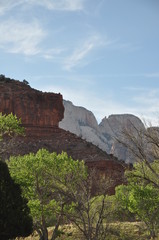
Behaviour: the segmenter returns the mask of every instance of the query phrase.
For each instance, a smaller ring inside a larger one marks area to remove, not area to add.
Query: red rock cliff
[[[43,128],[57,127],[59,123],[63,118],[64,112],[64,107],[62,101],[62,95],[60,94],[48,93],[44,93],[40,91],[33,89],[29,86],[21,82],[13,80],[9,80],[3,79],[5,80],[0,80],[0,112],[8,114],[12,112],[14,114],[19,118],[21,118],[23,126],[27,128],[28,130],[35,127],[38,128],[42,127]]]
[[[51,93],[44,93],[33,89],[27,85],[19,81],[2,79],[0,77],[0,112],[8,114],[11,113],[16,114],[18,118],[21,118],[23,126],[26,128],[26,136],[19,136],[14,138],[9,142],[7,140],[0,142],[0,149],[2,149],[1,158],[3,160],[7,159],[12,155],[23,155],[32,152],[36,152],[41,148],[47,148],[50,152],[54,151],[58,153],[65,151],[74,159],[84,160],[88,168],[96,168],[105,176],[109,176],[115,180],[113,188],[110,192],[114,192],[114,187],[123,181],[124,172],[126,165],[118,161],[117,159],[103,151],[93,144],[89,143],[73,134],[58,127],[59,121],[61,121],[63,117],[64,111],[62,100],[62,95]]]

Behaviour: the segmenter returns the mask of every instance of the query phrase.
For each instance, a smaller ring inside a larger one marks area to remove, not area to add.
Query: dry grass
[[[110,229],[112,233],[110,236],[110,233],[106,239],[107,240],[145,240],[149,239],[148,234],[148,233],[144,224],[145,223],[139,222],[117,222],[113,223],[110,223],[109,225],[109,229]],[[82,237],[78,230],[77,231],[76,227],[70,224],[71,225],[65,225],[60,228],[64,233],[64,234],[60,236],[57,240],[82,240]],[[34,235],[28,237],[24,239],[26,240],[39,240],[39,238],[37,234],[35,232]],[[49,236],[49,238],[51,238],[52,232],[52,227],[48,228]],[[159,237],[155,239],[158,240],[159,240]]]

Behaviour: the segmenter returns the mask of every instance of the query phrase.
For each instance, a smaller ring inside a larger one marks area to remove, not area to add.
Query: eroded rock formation
[[[86,109],[81,107],[75,106],[69,101],[64,101],[64,108],[65,106],[64,119],[60,122],[59,126],[63,129],[67,130],[79,136],[87,141],[92,143],[97,146],[101,149],[109,154],[112,154],[118,158],[118,159],[123,160],[127,163],[133,163],[135,159],[131,155],[127,148],[123,147],[124,146],[120,144],[114,139],[120,139],[123,129],[125,128],[129,129],[132,125],[139,130],[143,130],[145,127],[141,120],[137,117],[131,114],[124,114],[110,115],[107,119],[107,117],[103,118],[100,124],[98,124],[93,113]]]
[[[122,162],[118,161],[115,157],[106,153],[91,143],[87,142],[74,134],[59,128],[58,126],[63,117],[64,109],[61,95],[52,93],[44,93],[36,90],[21,82],[13,80],[0,79],[0,112],[7,114],[11,112],[15,114],[22,120],[22,124],[26,130],[26,136],[15,137],[8,142],[7,138],[2,142],[0,143],[1,153],[1,157],[3,160],[8,159],[12,155],[23,155],[32,152],[37,152],[41,148],[45,148],[52,152],[53,151],[60,153],[65,150],[73,159],[84,160],[87,165],[90,168],[94,167],[101,171],[101,173],[115,179],[115,185],[119,184],[122,181],[126,165]],[[85,120],[90,124],[92,124],[88,115]]]
[[[46,131],[54,127],[58,127],[59,121],[63,119],[64,109],[62,101],[62,95],[60,94],[48,93],[44,93],[31,88],[30,86],[19,81],[11,80],[6,80],[5,78],[2,80],[0,80],[0,112],[7,114],[12,112],[14,114],[19,118],[21,118],[23,126],[25,127],[27,131],[31,133],[36,131],[36,135],[41,134]]]

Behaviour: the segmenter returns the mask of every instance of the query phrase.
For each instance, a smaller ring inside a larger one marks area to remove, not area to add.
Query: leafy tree
[[[21,190],[19,185],[14,182],[10,176],[8,169],[7,164],[1,161],[0,162],[0,239],[2,240],[6,240],[11,238],[20,237],[25,237],[31,234],[32,230],[32,219],[29,215],[29,208],[28,208],[26,199],[21,196]]]
[[[0,161],[0,239],[6,240],[12,238],[20,236],[24,237],[29,235],[32,231],[32,219],[29,215],[29,210],[26,199],[21,196],[21,190],[19,185],[14,182],[10,176],[6,163]],[[19,126],[20,122],[17,117],[12,114],[6,115],[2,115],[0,112],[0,140],[2,141],[5,134],[12,136],[14,134],[19,134],[23,133],[23,128]]]
[[[134,170],[127,172],[128,181],[128,185],[126,186],[122,185],[117,187],[116,190],[116,197],[120,206],[122,207],[123,211],[128,210],[132,213],[136,215],[138,219],[144,222],[145,222],[146,226],[150,233],[150,236],[154,239],[156,235],[156,232],[159,226],[159,190],[152,184],[148,181],[144,179],[144,176],[142,176],[142,172],[141,163],[139,165],[139,163],[134,166]],[[148,169],[149,174],[151,172],[149,168],[147,168],[147,165],[142,163],[143,168],[144,167]],[[145,168],[144,171],[145,173]]]
[[[159,205],[158,197],[159,191],[159,127],[153,127],[150,123],[148,127],[145,122],[145,127],[139,128],[139,126],[135,126],[133,123],[129,122],[129,126],[125,126],[118,137],[117,142],[128,149],[132,159],[137,163],[133,165],[133,170],[126,173],[128,180],[128,186],[120,186],[117,190],[116,195],[119,201],[124,208],[128,208],[132,212],[136,214],[140,220],[144,221],[150,231],[150,235],[154,238],[156,230],[159,226],[159,213],[158,209]]]
[[[5,114],[0,113],[0,141],[2,142],[3,139],[6,135],[7,137],[7,142],[6,140],[5,144],[1,144],[0,155],[0,159],[2,155],[2,154],[7,152],[8,149],[10,144],[11,144],[12,138],[14,136],[20,135],[24,135],[24,129],[21,125],[21,120],[16,117],[16,115],[14,115],[11,113],[7,115]]]
[[[112,221],[128,222],[126,221],[131,222],[137,221],[136,220],[135,214],[129,211],[128,204],[128,186],[122,185],[119,186],[121,187],[116,188],[116,192],[115,195],[108,196],[111,198],[113,210]]]
[[[108,235],[110,234],[110,230],[106,221],[110,220],[113,212],[112,203],[111,199],[107,195],[109,190],[112,183],[110,179],[103,178],[97,170],[90,170],[87,177],[78,182],[78,191],[73,191],[73,189],[69,189],[69,191],[64,193],[70,198],[73,203],[71,208],[67,216],[70,221],[76,225],[79,230],[82,234],[83,238],[87,240],[105,240]]]
[[[0,113],[0,140],[2,140],[5,134],[6,135],[12,136],[15,135],[19,135],[24,134],[24,129],[25,128],[21,127],[21,120],[16,117],[16,115],[14,115],[11,113],[7,115],[5,114]]]
[[[49,153],[46,149],[41,149],[35,154],[31,153],[22,157],[21,156],[15,157],[11,157],[8,163],[11,175],[16,182],[20,184],[23,190],[23,194],[28,200],[28,205],[30,209],[34,224],[34,228],[38,233],[41,239],[48,240],[48,233],[47,226],[54,224],[55,226],[51,240],[55,239],[58,235],[58,228],[65,215],[65,212],[71,210],[72,202],[67,194],[70,190],[74,192],[78,192],[77,186],[80,181],[86,177],[86,169],[83,161],[75,161],[65,153],[57,155],[56,153]]]
[[[141,183],[150,184],[154,185],[152,186],[159,190],[159,177],[158,179],[159,171],[159,164],[158,160],[156,160],[147,164],[148,163],[142,162],[142,161],[134,165],[133,171],[127,171],[126,176],[127,174],[128,178],[133,180],[134,181]]]

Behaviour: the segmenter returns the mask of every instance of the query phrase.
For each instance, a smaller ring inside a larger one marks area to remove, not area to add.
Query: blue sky
[[[159,116],[159,0],[0,0],[0,73],[12,78],[20,80],[26,79],[30,84],[30,86],[43,91],[59,92],[63,95],[64,99],[72,101],[75,105],[82,106],[92,111],[99,122],[106,116],[111,114],[130,113],[154,122]]]

